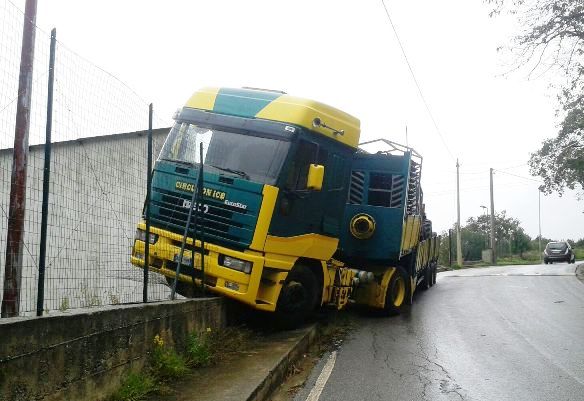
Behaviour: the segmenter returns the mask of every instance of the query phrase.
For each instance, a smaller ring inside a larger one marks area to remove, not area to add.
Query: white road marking
[[[330,355],[328,360],[322,370],[314,386],[305,401],[318,401],[323,390],[331,374],[335,364],[337,351],[333,351]]]

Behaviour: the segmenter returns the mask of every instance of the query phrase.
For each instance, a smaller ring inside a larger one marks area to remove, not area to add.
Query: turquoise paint
[[[219,174],[204,172],[204,188],[225,193],[225,199],[217,199],[203,195],[203,200],[198,202],[205,205],[206,213],[199,213],[198,218],[204,219],[206,241],[236,249],[244,249],[250,246],[253,237],[262,200],[263,184],[256,183],[238,178],[228,174]],[[185,170],[184,166],[166,161],[158,161],[155,166],[152,181],[151,220],[152,226],[167,230],[182,235],[184,231],[188,209],[183,202],[191,200],[192,192],[176,189],[176,181],[195,184],[198,176],[198,167],[187,168],[188,174],[180,173],[176,171],[177,166]],[[230,206],[234,203],[247,206],[245,208]],[[226,204],[225,200],[232,202],[231,205]],[[222,176],[224,181],[229,183],[219,181]]]
[[[407,176],[411,155],[407,153],[403,156],[378,154],[354,155],[352,170],[365,172],[363,204],[346,204],[339,246],[341,250],[340,260],[347,261],[359,261],[373,271],[376,267],[399,262],[402,236],[402,230],[406,200],[407,185],[402,194],[402,207],[394,208],[368,205],[369,174],[373,172],[396,174]],[[372,237],[364,240],[356,239],[350,232],[350,221],[356,215],[362,213],[372,216],[376,223],[376,228]],[[367,255],[365,259],[362,255]]]
[[[282,95],[278,93],[245,89],[237,89],[223,88],[219,90],[216,98],[213,111],[217,113],[249,118],[253,118],[265,107],[274,100]]]

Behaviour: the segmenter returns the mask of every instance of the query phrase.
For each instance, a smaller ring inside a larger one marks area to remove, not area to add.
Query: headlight
[[[223,256],[221,261],[220,259],[220,264],[225,267],[233,269],[248,274],[251,272],[252,264],[251,262],[224,255]]]
[[[146,240],[146,234],[145,230],[137,229],[135,235],[135,239],[138,240],[145,242]],[[149,242],[150,244],[154,244],[156,243],[158,239],[158,235],[153,233],[150,233],[149,238]]]

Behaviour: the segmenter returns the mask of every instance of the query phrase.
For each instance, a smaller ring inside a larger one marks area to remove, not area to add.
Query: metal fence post
[[[149,267],[149,261],[150,217],[151,184],[152,170],[152,136],[153,106],[152,102],[149,106],[149,120],[147,154],[147,189],[146,194],[145,217],[145,221],[146,225],[144,262],[143,293],[143,302],[148,303],[148,289]]]
[[[44,309],[44,292],[45,278],[46,256],[48,214],[48,210],[50,187],[50,174],[52,121],[53,103],[54,70],[55,64],[56,30],[54,27],[51,32],[49,68],[47,106],[46,127],[43,179],[43,190],[40,237],[39,266],[37,290],[37,303],[36,316],[42,316]]]
[[[201,251],[201,256],[202,286],[202,291],[203,297],[205,294],[205,266],[204,262],[205,250],[205,241],[204,239],[205,235],[204,208],[204,204],[202,207],[203,210],[200,217],[200,223],[201,231],[200,235]],[[203,199],[204,177],[204,170],[203,147],[203,141],[200,144],[200,164],[198,186],[199,196],[200,202],[204,202]],[[194,254],[193,257],[194,260]]]

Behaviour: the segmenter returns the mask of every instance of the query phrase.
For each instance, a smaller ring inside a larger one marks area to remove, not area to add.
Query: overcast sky
[[[528,178],[527,160],[545,138],[555,136],[557,129],[555,93],[548,88],[549,80],[545,77],[528,82],[525,70],[505,76],[510,61],[496,51],[497,46],[508,43],[516,28],[512,20],[488,18],[488,8],[479,0],[420,1],[410,2],[387,0],[386,4],[421,88],[446,144],[440,138],[421,99],[390,25],[380,0],[342,1],[219,1],[43,1],[39,3],[37,24],[46,31],[56,26],[61,42],[117,77],[154,105],[158,124],[164,124],[195,90],[203,86],[256,87],[283,90],[292,95],[313,98],[351,113],[361,120],[362,141],[381,137],[405,144],[405,125],[408,129],[408,143],[424,155],[423,180],[427,210],[437,232],[449,228],[456,219],[455,187],[455,157],[461,162],[461,220],[484,213],[481,205],[489,206],[489,167]],[[538,231],[538,194],[536,182],[499,172],[495,176],[495,208],[519,219],[528,233],[534,237]],[[558,239],[584,237],[584,203],[578,202],[573,192],[562,196],[542,196],[542,235]],[[24,10],[24,0],[14,2]]]

